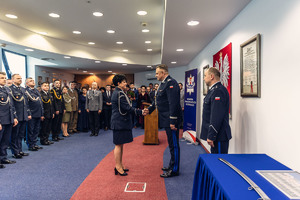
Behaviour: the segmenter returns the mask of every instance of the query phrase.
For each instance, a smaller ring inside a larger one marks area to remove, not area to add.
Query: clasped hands
[[[142,115],[145,116],[149,114],[149,110],[146,108],[145,107],[142,111]]]

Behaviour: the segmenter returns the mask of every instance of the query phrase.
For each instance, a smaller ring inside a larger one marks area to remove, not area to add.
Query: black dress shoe
[[[160,177],[165,178],[173,177],[174,176],[178,176],[179,174],[179,172],[174,172],[171,170],[168,171],[160,175]]]
[[[54,142],[48,140],[47,142],[50,144],[54,144]]]
[[[90,136],[94,136],[93,132],[92,134],[91,132]]]
[[[27,150],[32,151],[38,151],[38,149],[34,147],[31,147]]]
[[[94,136],[98,136],[98,133],[95,133]]]
[[[22,157],[22,155],[20,154],[13,154],[13,156],[12,157],[17,159],[21,159]]]
[[[64,140],[64,138],[57,137],[58,140]]]
[[[162,170],[165,171],[169,171],[171,169],[168,167],[163,167]]]
[[[41,145],[49,145],[51,144],[47,141],[45,142],[41,142]]]
[[[33,147],[37,148],[35,149],[42,149],[44,148],[37,145]]]
[[[0,168],[5,168],[5,165],[1,164],[0,163]]]
[[[59,142],[59,139],[57,138],[52,138],[52,141]]]
[[[106,128],[103,130],[107,131],[108,129],[108,127],[104,127]]]
[[[19,154],[22,156],[29,156],[29,153],[20,152]]]
[[[127,176],[128,174],[124,171],[125,172],[121,174],[115,167],[114,172],[115,170],[115,175],[119,175],[118,174],[121,176]]]
[[[12,164],[16,163],[16,161],[5,159],[3,160],[1,160],[1,164]]]

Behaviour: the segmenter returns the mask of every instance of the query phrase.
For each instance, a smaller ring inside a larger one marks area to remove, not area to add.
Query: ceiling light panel
[[[183,49],[176,49],[177,52],[181,52],[185,50]]]
[[[147,15],[147,12],[145,11],[138,11],[137,14],[141,16]]]
[[[61,16],[59,14],[53,13],[49,13],[49,16],[55,18],[59,18]]]
[[[6,14],[5,16],[11,19],[17,19],[18,17],[16,15],[10,14]]]
[[[123,42],[121,41],[117,41],[116,44],[123,44]]]
[[[78,35],[82,33],[79,31],[73,31],[73,34],[77,34]]]
[[[88,42],[89,45],[95,45],[95,43],[93,42]]]
[[[106,30],[108,31],[106,32],[112,34],[116,32],[113,30]]]
[[[145,41],[146,44],[150,44],[152,42],[150,41]]]
[[[199,21],[190,21],[186,24],[190,26],[195,26],[199,24]]]
[[[146,33],[151,31],[147,29],[143,29],[142,32]]]
[[[103,13],[99,12],[94,12],[93,14],[94,16],[99,17],[103,16]]]
[[[27,51],[33,52],[35,50],[31,49],[24,49]]]

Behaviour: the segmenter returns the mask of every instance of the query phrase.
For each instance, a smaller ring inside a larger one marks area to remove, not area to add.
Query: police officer
[[[41,92],[40,92],[42,103],[43,101],[44,119],[42,119],[40,132],[39,136],[41,145],[49,145],[54,143],[51,141],[49,141],[49,137],[52,123],[53,117],[54,119],[55,113],[52,99],[52,95],[50,94],[49,87],[49,83],[47,82],[43,82],[41,85]]]
[[[229,141],[231,138],[231,130],[229,124],[229,94],[226,88],[221,84],[220,79],[220,73],[218,69],[214,68],[209,68],[205,73],[204,80],[206,84],[209,88],[208,93],[204,99],[203,108],[202,125],[200,138],[207,141],[211,148],[211,153],[219,153],[226,154],[228,153]]]
[[[181,121],[180,91],[179,86],[176,80],[171,77],[168,73],[168,69],[167,65],[161,64],[156,67],[156,74],[157,80],[161,81],[160,85],[157,92],[156,99],[148,109],[149,113],[153,112],[157,106],[158,111],[159,115],[159,122],[161,127],[165,129],[167,135],[168,141],[171,157],[168,167],[163,167],[162,170],[166,172],[162,174],[161,173],[160,177],[166,178],[179,175],[180,152],[179,141],[179,125]]]
[[[53,120],[52,121],[52,140],[56,142],[60,141],[58,140],[63,140],[63,138],[60,138],[59,135],[61,131],[61,127],[62,121],[63,113],[67,112],[66,111],[63,98],[61,89],[60,88],[60,82],[59,80],[55,80],[53,89],[51,89],[51,93],[53,101],[55,113],[55,116]]]
[[[27,144],[30,151],[36,151],[39,149],[43,149],[37,145],[37,138],[39,133],[41,120],[44,120],[44,114],[43,107],[40,94],[38,90],[34,88],[35,84],[34,80],[30,77],[26,79],[26,91],[25,93],[28,99],[28,102],[30,110],[32,115],[32,119],[28,121],[27,132]]]
[[[102,111],[103,103],[103,96],[101,92],[102,91],[97,90],[97,84],[98,83],[94,82],[92,84],[92,89],[87,92],[86,99],[86,109],[88,113],[89,117],[90,129],[91,127],[91,132],[90,136],[98,136],[98,135],[100,128],[100,115]]]
[[[6,82],[6,73],[4,72],[0,72],[0,162],[1,160],[0,168],[6,167],[2,164],[12,164],[17,162],[10,160],[7,159],[7,147],[9,146],[9,142],[11,135],[12,127],[17,125],[18,122],[17,117],[14,106],[12,100],[11,94],[9,93],[9,89],[5,86]]]
[[[13,157],[19,159],[23,157],[21,156],[27,156],[30,154],[22,152],[22,142],[25,136],[26,130],[26,122],[31,119],[31,112],[29,108],[27,98],[25,94],[25,88],[21,87],[22,79],[22,77],[18,74],[13,74],[12,77],[13,83],[14,84],[9,87],[10,88],[17,116],[18,122],[17,126],[13,127],[12,130],[10,145],[13,156]]]

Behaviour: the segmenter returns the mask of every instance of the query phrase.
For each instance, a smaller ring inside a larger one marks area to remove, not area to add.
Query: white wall
[[[197,66],[201,71],[204,66],[208,64],[212,66],[213,55],[232,41],[232,119],[230,122],[233,135],[233,139],[230,142],[229,153],[265,153],[286,165],[300,172],[300,158],[298,154],[300,150],[299,146],[300,134],[298,127],[300,123],[300,103],[299,105],[300,94],[298,77],[300,73],[299,61],[298,61],[300,41],[300,0],[253,0],[225,29],[221,31],[189,65],[191,69]],[[240,44],[241,44],[258,33],[261,33],[261,98],[241,98],[240,93]]]
[[[155,70],[153,70],[151,71],[142,72],[136,73],[134,75],[134,79],[135,87],[139,87],[142,85],[147,85],[150,83],[159,83],[159,81],[155,80],[147,80],[146,77],[147,77],[146,74],[153,74],[153,77],[155,77]],[[186,66],[183,67],[169,68],[169,72],[170,76],[174,78],[178,83],[180,82],[184,83],[185,75],[185,71],[189,70],[188,69],[188,67]],[[193,67],[196,68],[196,67],[197,66]]]

